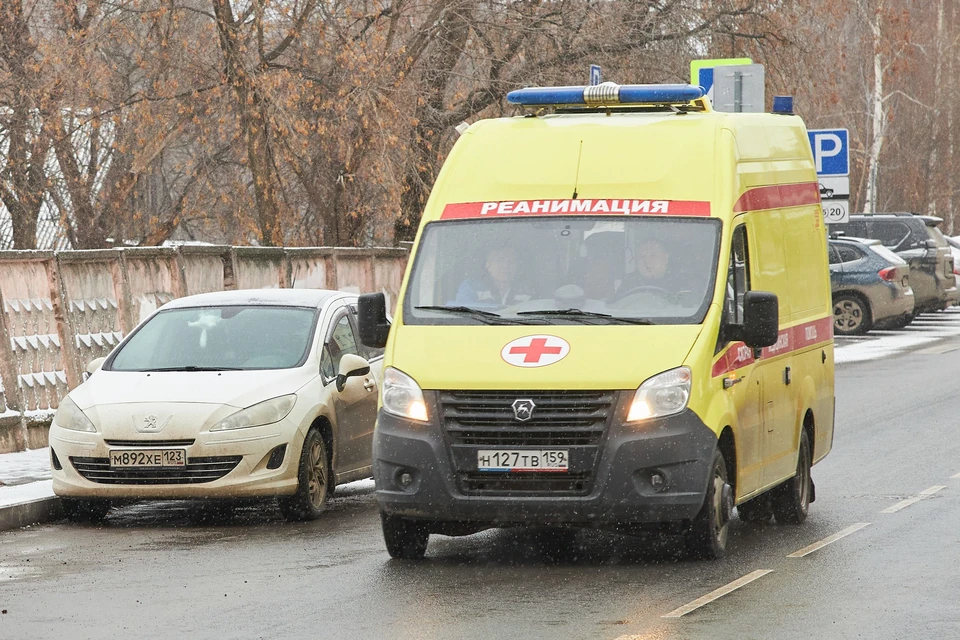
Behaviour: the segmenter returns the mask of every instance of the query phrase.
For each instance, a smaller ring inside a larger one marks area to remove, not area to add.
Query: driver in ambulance
[[[458,289],[455,302],[462,305],[479,305],[501,307],[529,300],[530,296],[519,293],[517,287],[517,276],[519,269],[519,260],[516,250],[509,246],[501,246],[490,249],[485,262],[485,272],[478,278],[470,278],[463,281]]]
[[[634,255],[635,270],[627,273],[617,289],[617,298],[621,298],[631,292],[645,287],[649,287],[673,293],[675,286],[670,277],[670,254],[660,241],[654,237],[645,237],[639,244]]]

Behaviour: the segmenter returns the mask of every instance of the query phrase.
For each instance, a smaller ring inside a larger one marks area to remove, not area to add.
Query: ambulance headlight
[[[419,386],[411,377],[392,367],[388,367],[384,370],[382,386],[382,408],[387,412],[406,419],[424,422],[428,421],[428,415],[422,391]]]
[[[688,367],[679,367],[651,377],[640,386],[636,392],[628,413],[627,421],[632,422],[652,418],[668,416],[678,413],[686,409],[690,397],[692,373]]]

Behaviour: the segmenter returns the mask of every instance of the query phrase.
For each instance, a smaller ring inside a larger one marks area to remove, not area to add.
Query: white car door
[[[334,386],[341,358],[348,353],[363,357],[349,308],[344,306],[334,312],[329,325],[321,356],[321,370],[331,389],[337,426],[336,440],[337,454],[337,476],[344,476],[371,466],[372,436],[376,418],[377,406],[378,378],[374,376],[373,367],[368,375],[348,378],[343,391],[337,392]]]

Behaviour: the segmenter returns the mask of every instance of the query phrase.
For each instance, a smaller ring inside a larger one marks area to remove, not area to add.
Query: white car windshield
[[[104,366],[104,370],[123,371],[261,370],[291,368],[301,365],[306,358],[317,317],[317,310],[310,308],[258,306],[224,306],[173,309],[160,312],[137,330],[134,334]]]
[[[606,218],[565,216],[561,218],[534,218],[432,223],[426,227],[412,271],[404,308],[405,324],[557,324],[577,323],[700,324],[712,299],[718,261],[720,223],[716,220],[656,217]]]

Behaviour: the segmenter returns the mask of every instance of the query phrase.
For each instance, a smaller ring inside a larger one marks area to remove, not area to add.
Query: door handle
[[[370,392],[374,391],[376,388],[376,383],[371,379],[366,379],[363,384],[364,389]]]

